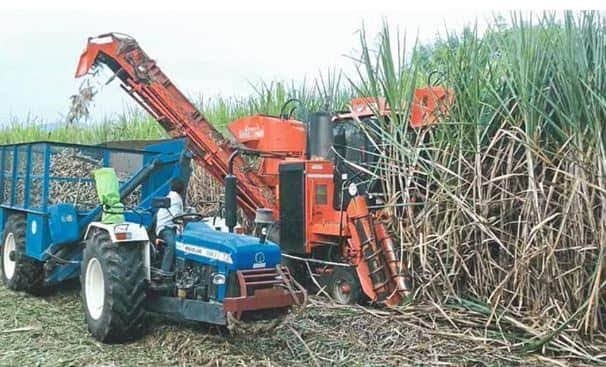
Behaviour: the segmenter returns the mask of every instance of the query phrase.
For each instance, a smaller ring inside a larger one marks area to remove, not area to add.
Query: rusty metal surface
[[[249,296],[226,298],[224,300],[224,308],[226,312],[239,313],[246,311],[248,311],[288,307],[298,302],[303,302],[304,298],[304,295],[302,291],[295,292],[294,295],[289,292],[285,289],[279,288],[271,288],[267,289],[260,289],[256,290],[253,296]]]

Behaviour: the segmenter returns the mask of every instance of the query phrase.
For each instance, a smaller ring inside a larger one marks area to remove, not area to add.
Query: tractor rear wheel
[[[142,246],[147,245],[142,243],[113,243],[108,233],[102,230],[96,230],[87,241],[81,266],[81,295],[85,310],[88,328],[94,338],[100,341],[109,343],[126,341],[135,337],[140,333],[144,316],[143,303],[145,299],[145,276]]]
[[[26,230],[27,224],[24,216],[15,214],[8,217],[6,222],[4,234],[2,241],[2,251],[0,251],[1,275],[2,282],[10,289],[16,291],[23,291],[34,294],[38,294],[42,288],[43,282],[43,264],[40,262],[26,256]]]
[[[334,271],[330,276],[329,288],[329,292],[335,302],[339,304],[350,305],[358,303],[362,300],[362,292],[359,280],[355,270],[348,268],[336,267]]]

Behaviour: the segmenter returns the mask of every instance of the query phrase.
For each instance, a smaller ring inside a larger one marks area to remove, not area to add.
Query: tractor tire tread
[[[93,327],[89,323],[89,330],[96,339],[109,343],[126,341],[138,337],[143,327],[142,323],[144,315],[143,304],[145,300],[145,279],[144,266],[139,244],[113,244],[108,233],[99,229],[92,234],[91,243],[86,246],[84,258],[86,262],[92,256],[91,252],[96,253],[107,273],[107,280],[109,284],[106,288],[106,303],[104,309],[104,313],[101,317],[103,322]],[[85,278],[85,271],[81,271],[82,298],[85,302],[84,286]]]
[[[15,272],[13,276],[10,280],[6,279],[3,268],[0,272],[2,272],[2,280],[9,289],[16,291],[23,291],[34,295],[38,295],[42,294],[44,277],[43,263],[31,258],[26,255],[26,231],[27,225],[25,215],[13,214],[8,217],[6,222],[4,234],[2,241],[2,246],[8,233],[13,233],[16,247],[16,263]]]

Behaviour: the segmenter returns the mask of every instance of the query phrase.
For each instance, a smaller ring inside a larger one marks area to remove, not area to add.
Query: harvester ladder
[[[388,275],[382,248],[380,246],[377,241],[373,230],[369,236],[361,245],[364,260],[367,264],[370,271],[369,275],[372,281],[373,289],[377,294],[378,299],[382,300],[389,295],[388,286],[391,280]],[[367,218],[373,229],[373,218],[369,215]]]

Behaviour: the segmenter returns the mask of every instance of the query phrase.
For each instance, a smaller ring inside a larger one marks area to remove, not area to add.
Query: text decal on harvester
[[[234,264],[230,254],[223,252],[219,251],[198,246],[189,245],[182,242],[176,242],[176,249],[183,252],[200,256],[220,261],[229,264]]]

